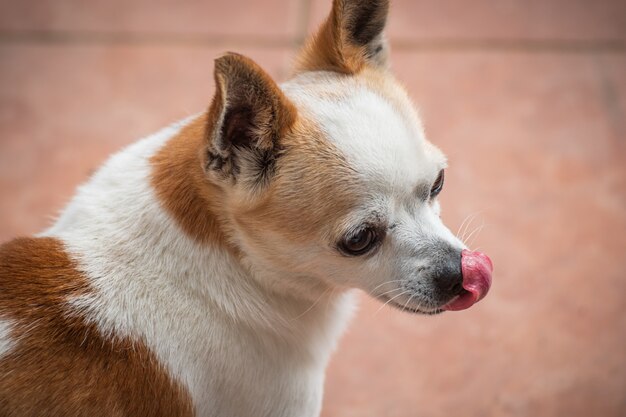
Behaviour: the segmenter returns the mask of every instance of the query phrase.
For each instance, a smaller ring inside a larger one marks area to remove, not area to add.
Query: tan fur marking
[[[385,25],[389,5],[387,0],[334,0],[331,12],[316,34],[307,41],[297,60],[296,67],[296,72],[311,71],[332,71],[347,74],[356,74],[369,65],[386,68],[387,50],[382,31]],[[372,45],[380,49],[372,55],[371,49]]]
[[[241,205],[233,209],[234,221],[251,236],[258,236],[258,244],[263,244],[262,231],[279,233],[294,242],[306,242],[319,237],[325,240],[336,237],[337,231],[329,228],[338,224],[340,218],[353,210],[359,200],[358,196],[363,190],[357,174],[338,150],[311,121],[299,119],[293,128],[291,133],[284,138],[285,151],[278,162],[277,175],[271,183],[262,201],[256,203],[252,207]],[[335,196],[329,200],[328,195]]]
[[[207,140],[206,135],[207,115],[202,115],[191,122],[172,138],[164,146],[151,160],[153,168],[151,183],[162,205],[188,236],[202,244],[213,244],[229,250],[231,254],[238,255],[240,250],[231,243],[228,222],[230,210],[227,206],[227,197],[220,186],[210,181],[203,168],[206,161]],[[215,116],[210,109],[209,119]]]
[[[8,417],[51,416],[76,417],[120,416],[137,417],[147,416],[180,417],[193,415],[191,401],[186,392],[168,377],[166,372],[146,346],[140,342],[122,338],[113,341],[104,339],[93,324],[87,324],[80,313],[69,308],[66,300],[89,292],[88,283],[65,252],[62,244],[54,238],[20,238],[0,246],[0,316],[16,322],[11,335],[16,342],[14,348],[0,359],[0,415]]]
[[[353,74],[358,72],[365,63],[365,48],[344,43],[344,38],[341,27],[341,15],[335,5],[331,13],[315,35],[309,38],[299,55],[296,61],[296,72],[313,71],[333,71],[348,74]]]
[[[150,160],[153,167],[152,184],[158,197],[165,208],[186,233],[200,243],[220,242],[225,243],[216,214],[219,210],[222,198],[220,189],[208,181],[203,168],[203,164],[206,158],[203,154],[206,149],[205,137],[206,133],[207,115],[202,115],[183,128],[181,132],[167,142],[163,148]]]
[[[216,91],[211,105],[206,114],[195,119],[165,145],[151,160],[153,167],[152,184],[162,204],[187,234],[200,243],[216,243],[227,247],[233,254],[238,252],[227,240],[229,208],[225,207],[227,197],[223,189],[226,178],[213,178],[205,169],[208,163],[208,150],[226,156],[236,144],[213,143],[228,140],[221,136],[224,106],[243,106],[252,111],[255,142],[247,145],[257,149],[263,149],[277,154],[283,146],[282,139],[291,129],[297,117],[296,108],[284,95],[276,83],[253,60],[238,54],[230,53],[216,60],[215,75]]]

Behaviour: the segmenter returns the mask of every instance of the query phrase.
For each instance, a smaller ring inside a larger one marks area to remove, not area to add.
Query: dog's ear
[[[299,57],[297,62],[296,71],[330,70],[349,74],[358,72],[364,65],[370,65],[387,69],[388,63],[388,46],[383,33],[385,27],[389,6],[389,0],[333,0],[331,13],[315,35],[309,39]]]
[[[247,185],[253,188],[261,186],[270,179],[275,167],[275,162],[281,151],[280,140],[293,124],[296,117],[296,108],[285,96],[272,78],[252,60],[239,54],[229,53],[215,61],[214,75],[216,86],[216,92],[208,112],[206,133],[207,143],[205,170],[214,179]]]

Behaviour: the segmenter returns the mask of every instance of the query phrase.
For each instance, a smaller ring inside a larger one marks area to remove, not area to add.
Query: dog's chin
[[[413,314],[432,315],[436,315],[446,311],[441,308],[431,308],[427,309],[422,307],[418,308],[397,303],[387,297],[383,296],[376,297],[385,304],[390,305],[396,309],[405,312]]]
[[[436,308],[431,310],[428,310],[413,308],[405,306],[392,302],[388,304],[390,304],[395,308],[401,311],[413,314],[432,315],[437,315],[446,311],[440,308]]]

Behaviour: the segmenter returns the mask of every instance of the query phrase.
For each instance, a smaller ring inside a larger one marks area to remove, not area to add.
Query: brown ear
[[[387,67],[388,47],[383,34],[388,13],[389,0],[333,0],[333,6],[330,14],[315,36],[308,40],[298,59],[297,71],[304,71],[327,70],[350,74],[358,72],[363,66],[368,64],[380,67]]]
[[[292,103],[287,99],[274,81],[251,59],[235,53],[229,53],[215,61],[214,75],[216,84],[216,92],[208,113],[206,170],[214,177],[248,183],[253,186],[268,180],[272,173],[281,148],[280,139],[293,124],[296,117],[296,110]]]

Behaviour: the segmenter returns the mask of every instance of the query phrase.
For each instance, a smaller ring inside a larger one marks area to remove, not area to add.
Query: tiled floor
[[[389,27],[395,70],[420,107],[430,138],[448,153],[450,161],[443,201],[445,220],[455,231],[468,214],[475,217],[470,229],[485,224],[469,241],[491,255],[496,265],[495,284],[488,298],[470,311],[421,318],[379,308],[379,303],[363,298],[362,307],[329,366],[323,417],[574,416],[626,416],[626,1],[542,0],[463,1],[395,0]],[[287,77],[290,60],[304,33],[318,23],[329,8],[329,0],[158,1],[0,0],[0,240],[36,232],[47,226],[75,189],[112,151],[171,122],[205,108],[212,95],[212,60],[224,50],[235,50],[253,57],[279,79]]]

